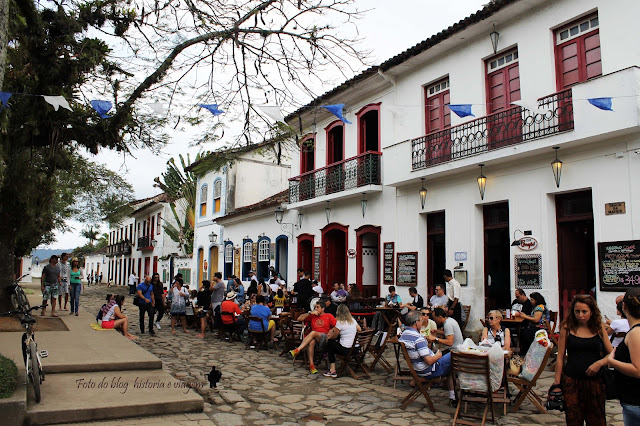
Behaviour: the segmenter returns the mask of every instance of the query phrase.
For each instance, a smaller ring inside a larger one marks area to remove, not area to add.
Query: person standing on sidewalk
[[[457,280],[453,278],[452,271],[448,269],[444,271],[443,277],[446,283],[446,296],[449,298],[447,315],[457,321],[459,326],[462,326],[462,312],[460,303],[461,285]]]
[[[133,270],[128,279],[129,289],[129,294],[131,295],[135,294],[135,290],[137,285],[138,285],[138,278]]]
[[[41,288],[43,296],[43,308],[40,316],[45,316],[47,301],[50,300],[52,305],[52,310],[51,317],[57,317],[55,311],[57,298],[60,285],[60,270],[58,264],[58,258],[56,255],[52,255],[49,260],[49,263],[43,269],[41,277]]]
[[[74,257],[71,262],[70,277],[69,281],[70,285],[70,292],[71,296],[70,309],[71,307],[70,315],[78,316],[78,311],[80,294],[82,290],[82,282],[81,282],[84,277],[83,270],[79,266],[79,262],[78,258]]]
[[[70,266],[67,262],[69,255],[68,253],[62,253],[60,259],[59,270],[60,268],[60,285],[59,289],[58,296],[59,309],[63,311],[68,311],[67,306],[69,299],[69,293],[70,271]],[[62,308],[62,302],[63,294],[65,299],[64,308]]]
[[[149,319],[149,332],[151,335],[155,335],[153,328],[154,310],[155,302],[153,292],[153,286],[151,282],[151,276],[147,275],[144,282],[140,283],[137,287],[137,294],[139,298],[139,319],[141,334],[144,334],[144,327],[145,329],[144,318],[145,314],[147,314]]]
[[[157,316],[155,321],[155,325],[158,330],[162,329],[161,328],[160,322],[164,315],[165,311],[164,303],[166,297],[164,291],[164,284],[160,281],[158,273],[153,273],[151,283],[153,287],[153,291],[155,303],[155,312],[157,312]]]
[[[220,312],[219,308],[224,300],[225,298],[225,291],[226,287],[224,282],[222,279],[222,274],[219,272],[215,272],[212,278],[213,284],[212,290],[211,305],[212,313],[214,320],[214,327],[218,327],[221,320]]]
[[[183,285],[183,281],[181,278],[177,278],[171,289],[172,293],[171,316],[171,324],[172,334],[175,334],[175,325],[177,318],[180,318],[184,333],[190,333],[186,328],[186,301],[189,297],[189,292]]]

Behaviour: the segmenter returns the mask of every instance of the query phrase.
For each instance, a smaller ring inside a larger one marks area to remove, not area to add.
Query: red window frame
[[[450,103],[450,83],[448,77],[428,85],[424,87],[425,111],[425,134],[443,131],[451,128],[451,110],[447,107]],[[450,132],[444,132],[436,138],[429,138],[428,146],[426,147],[425,158],[428,164],[435,164],[449,161],[451,158],[451,141]],[[429,95],[429,88],[446,82],[447,89]],[[431,113],[437,109],[437,121],[443,125],[437,127],[432,124]],[[437,102],[439,106],[433,107]]]
[[[562,43],[557,42],[558,34],[567,27],[584,20],[583,18],[559,29],[554,32],[554,48],[557,92],[563,90],[574,85],[602,75],[601,52],[600,53],[601,46],[599,36],[599,28],[594,29]],[[563,58],[563,49],[573,44],[577,44],[576,55],[578,77],[577,81],[565,85],[563,64],[565,60],[570,58]],[[598,45],[587,50],[587,39],[591,39],[595,36],[598,36]],[[599,64],[599,72],[588,77],[588,67],[597,63]],[[597,49],[597,61],[587,62],[589,54]]]
[[[315,134],[309,134],[304,137],[300,142],[300,174],[302,174],[315,170],[316,156],[316,144],[317,140]],[[309,168],[308,159],[307,155],[309,151],[302,148],[305,141],[310,140],[308,139],[313,139],[314,142],[313,147],[313,163]]]
[[[521,88],[519,70],[519,57],[515,57],[512,63],[500,67],[494,71],[490,71],[490,63],[497,58],[511,54],[517,53],[518,49],[513,49],[490,58],[485,61],[485,71],[487,124],[488,136],[487,143],[489,149],[495,149],[510,145],[521,141],[522,129],[522,120],[520,114],[513,114],[508,111],[512,108],[521,108],[510,104],[510,103],[521,99]],[[504,99],[504,104],[498,104],[494,103],[494,97],[492,91],[492,77],[502,73],[502,96]],[[516,80],[512,74],[512,70],[517,70],[517,89],[512,88],[512,81]]]
[[[449,108],[446,107],[450,104],[450,89],[429,96],[427,92],[428,88],[425,86],[425,124],[426,134],[436,131],[447,129],[451,127],[451,118],[450,120],[451,113]],[[444,126],[436,127],[431,124],[432,120],[430,119],[431,115],[430,113],[436,108],[440,110],[437,114],[440,122],[444,124]],[[440,106],[433,108],[432,106],[436,100],[440,102]]]
[[[358,136],[357,134],[358,142],[358,155],[372,150],[366,150],[366,124],[365,115],[373,111],[377,112],[378,119],[377,140],[377,148],[374,152],[380,152],[381,148],[380,139],[381,141],[380,109],[381,102],[377,103],[371,104],[365,106],[358,111],[356,115],[358,122]]]
[[[325,126],[326,140],[326,165],[328,165],[345,160],[345,130],[344,123],[340,120],[335,120],[326,127]],[[334,162],[334,144],[333,137],[331,132],[339,127],[342,128],[342,158]]]

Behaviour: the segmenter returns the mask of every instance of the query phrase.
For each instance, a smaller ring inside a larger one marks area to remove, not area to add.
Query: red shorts
[[[101,327],[104,329],[113,329],[115,324],[115,320],[110,320],[112,321],[102,321],[101,323]]]

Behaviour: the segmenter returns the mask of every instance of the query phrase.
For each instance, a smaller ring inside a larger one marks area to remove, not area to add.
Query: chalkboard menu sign
[[[394,284],[394,242],[387,242],[383,244],[384,255],[383,268],[383,280],[384,284]]]
[[[321,247],[315,247],[314,249],[314,253],[313,274],[313,279],[318,280],[320,280],[320,266],[321,260],[320,262],[321,254]]]
[[[531,254],[529,255],[515,255],[515,268],[516,288],[527,289],[542,289],[542,275],[541,254]]]
[[[625,291],[630,288],[635,287],[640,287],[640,240],[632,240],[630,241],[625,241],[598,243],[600,286],[600,290],[607,291]]]
[[[397,252],[397,268],[396,275],[397,279],[396,284],[399,285],[413,286],[417,285],[417,262],[418,252]]]

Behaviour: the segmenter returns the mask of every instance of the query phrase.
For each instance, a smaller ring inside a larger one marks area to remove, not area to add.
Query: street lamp
[[[563,162],[558,159],[558,153],[559,147],[553,147],[554,151],[555,149],[555,155],[556,153],[555,159],[551,164],[552,169],[557,188],[559,188],[561,178],[562,166]]]
[[[424,186],[424,182],[425,178],[421,178],[422,184],[422,186],[419,192],[420,199],[422,210],[424,210],[427,194],[427,190]]]
[[[217,238],[218,236],[213,230],[211,234],[209,234],[209,241],[214,244],[218,243],[217,242]]]
[[[361,207],[363,218],[365,217],[365,213],[367,208],[368,202],[366,198],[365,199],[366,193],[361,194],[363,195],[361,202]]]
[[[157,240],[153,239],[151,241],[151,245],[152,247],[156,247],[158,242]]]
[[[489,36],[491,41],[491,44],[493,49],[493,53],[496,54],[498,49],[499,33],[496,31],[495,24],[493,24],[493,30],[490,34]]]
[[[480,176],[478,176],[477,180],[479,191],[481,196],[481,200],[484,200],[485,191],[486,187],[486,183],[487,179],[485,175],[484,177],[483,170],[483,168],[484,164],[479,164],[480,169],[481,167],[481,172]]]
[[[275,213],[275,219],[278,224],[281,224],[283,219],[284,211],[281,206],[278,206],[278,207],[274,213]]]
[[[282,230],[293,238],[294,229],[301,229],[304,215],[301,211],[298,211],[297,218],[297,222],[296,224],[285,222],[283,222],[284,214],[284,210],[281,206],[277,206],[279,207],[274,211],[275,217],[276,222],[280,225]]]
[[[331,209],[329,206],[329,201],[327,201],[327,208],[326,206],[325,211],[327,222],[328,225],[330,223]]]

